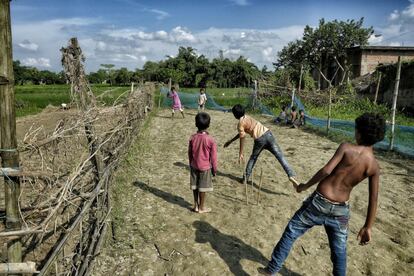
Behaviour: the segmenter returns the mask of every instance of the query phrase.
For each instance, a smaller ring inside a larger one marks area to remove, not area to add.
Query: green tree
[[[114,69],[115,65],[113,64],[102,64],[99,66],[103,67],[107,74],[107,79],[110,83],[111,87],[112,86],[115,80],[115,71]]]
[[[313,28],[307,25],[304,29],[304,33],[302,39],[291,42],[278,53],[278,60],[274,64],[276,68],[285,67],[293,68],[293,79],[297,80],[299,76],[300,66],[304,65],[306,71],[313,68],[321,72],[325,72],[328,78],[327,71],[330,64],[337,63],[342,67],[346,67],[345,63],[346,59],[346,52],[347,48],[358,45],[367,45],[369,37],[373,32],[373,27],[363,28],[364,17],[358,20],[353,20],[341,21],[335,20],[327,22],[323,19],[320,20],[317,28]]]

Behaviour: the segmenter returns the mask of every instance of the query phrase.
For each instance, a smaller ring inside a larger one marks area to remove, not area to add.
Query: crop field
[[[15,85],[16,113],[17,117],[36,114],[49,105],[59,106],[62,103],[70,103],[70,85]],[[126,91],[129,91],[129,86],[120,86],[98,85],[91,85],[91,88],[95,95],[100,98],[103,103],[110,105]]]

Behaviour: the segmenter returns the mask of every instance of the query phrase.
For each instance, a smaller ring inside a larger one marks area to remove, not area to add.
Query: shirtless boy
[[[345,143],[341,144],[330,161],[322,168],[305,184],[298,185],[296,189],[299,193],[318,183],[316,190],[304,202],[301,208],[297,211],[288,224],[281,238],[274,249],[267,267],[257,269],[263,275],[275,275],[281,268],[283,263],[287,257],[294,241],[315,225],[323,225],[328,236],[331,253],[331,260],[333,264],[333,275],[346,275],[346,245],[348,234],[349,206],[348,202],[352,189],[363,180],[368,177],[369,198],[368,209],[365,223],[357,236],[360,241],[359,245],[367,245],[371,239],[371,230],[376,215],[380,172],[378,164],[373,153],[373,145],[384,138],[385,130],[385,121],[382,116],[371,113],[366,113],[355,119],[355,134],[356,144]]]

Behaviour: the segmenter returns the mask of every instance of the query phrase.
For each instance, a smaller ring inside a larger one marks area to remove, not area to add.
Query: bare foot
[[[198,211],[198,213],[201,213],[199,214],[203,213],[207,213],[211,212],[211,208],[207,208],[201,209],[201,207]]]
[[[273,275],[268,271],[267,267],[261,268],[261,267],[256,270],[260,273],[259,274],[271,276]]]
[[[191,211],[196,212],[200,211],[199,210],[197,205],[194,205],[192,209],[191,207]]]

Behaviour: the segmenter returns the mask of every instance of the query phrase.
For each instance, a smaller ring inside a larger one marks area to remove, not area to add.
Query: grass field
[[[32,115],[38,113],[48,105],[53,105],[58,106],[62,103],[70,103],[70,85],[17,85],[15,87],[16,107],[16,113],[17,117],[20,117],[28,115]],[[100,99],[104,104],[111,104],[125,91],[129,90],[129,87],[125,86],[94,85],[91,86],[93,91]]]

